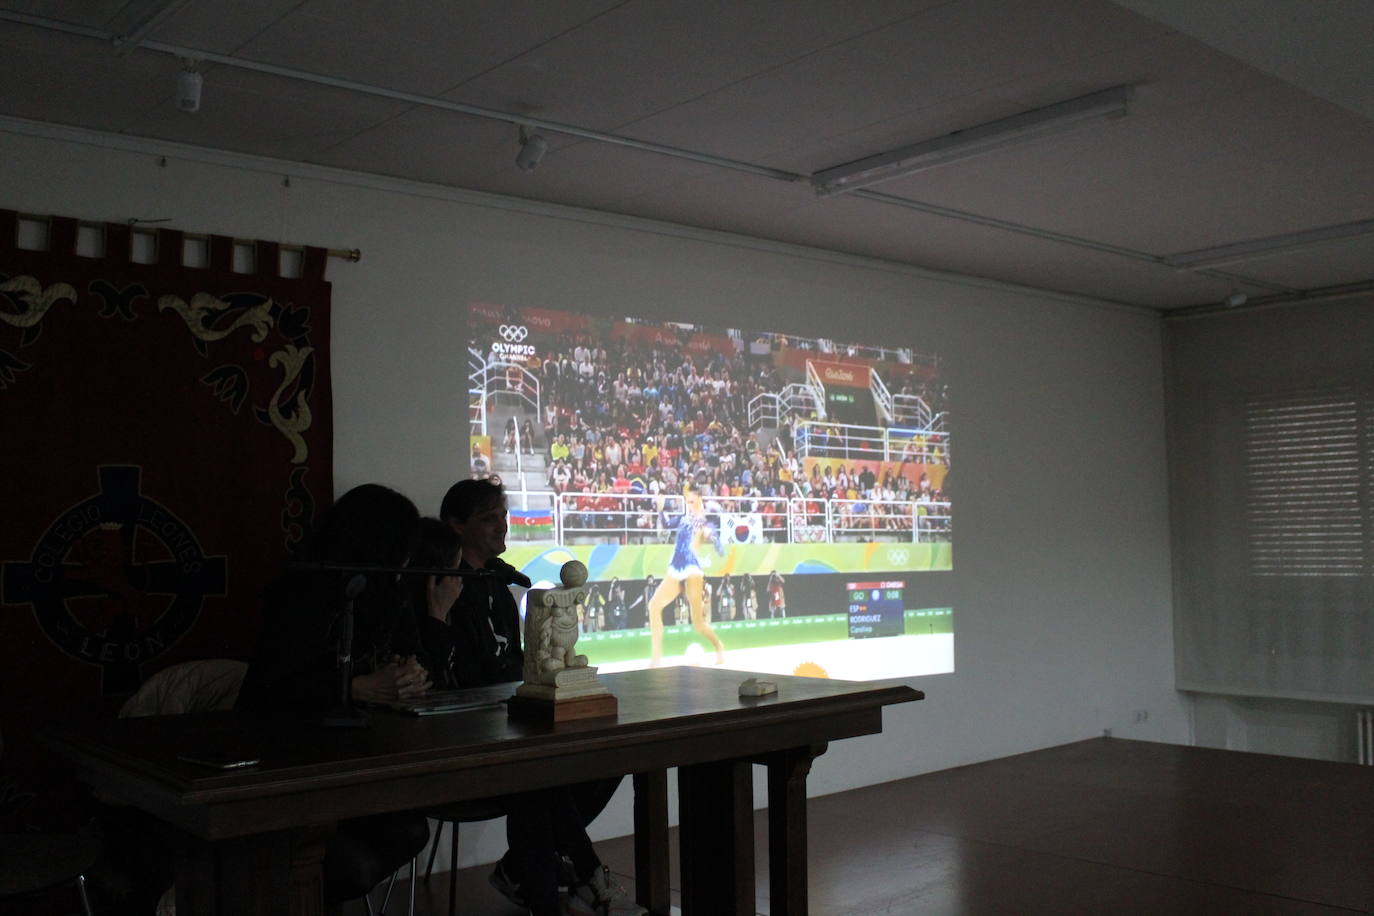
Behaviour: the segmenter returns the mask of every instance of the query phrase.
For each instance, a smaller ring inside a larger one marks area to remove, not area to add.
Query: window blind
[[[1346,390],[1249,397],[1244,406],[1246,498],[1250,573],[1257,577],[1306,576],[1360,576],[1368,573],[1368,544],[1370,539],[1364,507],[1369,504],[1370,475],[1367,471],[1362,419],[1368,412],[1358,392]]]
[[[1374,704],[1374,300],[1367,299],[1165,321],[1165,338],[1175,610],[1176,685],[1185,690]]]

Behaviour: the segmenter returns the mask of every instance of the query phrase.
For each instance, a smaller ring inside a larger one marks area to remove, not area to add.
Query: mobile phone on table
[[[255,766],[261,763],[259,758],[239,754],[210,751],[179,754],[176,758],[180,761],[219,770],[234,770]]]

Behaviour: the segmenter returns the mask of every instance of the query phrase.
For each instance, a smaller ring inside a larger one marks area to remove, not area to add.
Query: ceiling
[[[1374,34],[1374,5],[1362,0],[1119,0],[419,0],[385,3],[361,0],[0,0],[0,114],[429,182],[672,222],[1159,309],[1215,306],[1232,296],[1254,303],[1327,296],[1374,288]],[[818,197],[807,177],[828,168],[1116,86],[1135,87],[1126,117],[932,168],[855,193]],[[178,57],[195,59],[203,78],[202,107],[192,115],[176,107]],[[518,121],[548,140],[549,152],[533,172],[517,169]],[[1257,240],[1261,243],[1193,268],[1176,266],[1212,249]]]

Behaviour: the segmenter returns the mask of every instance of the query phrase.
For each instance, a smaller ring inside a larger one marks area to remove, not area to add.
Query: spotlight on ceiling
[[[515,163],[520,170],[526,172],[532,171],[538,166],[548,149],[548,141],[540,134],[529,134],[526,126],[522,125],[520,129],[520,149],[515,159]]]
[[[189,113],[196,113],[199,109],[201,100],[203,77],[195,68],[197,62],[187,59],[183,59],[183,68],[178,75],[176,89],[176,102],[179,110]]]
[[[1237,307],[1245,304],[1248,300],[1247,294],[1236,289],[1228,295],[1224,300],[1224,304],[1228,307]]]
[[[857,160],[815,173],[810,180],[818,195],[825,196],[851,191],[908,175],[932,167],[958,161],[992,151],[1025,144],[1043,137],[1075,129],[1093,121],[1121,118],[1127,114],[1127,104],[1133,96],[1133,86],[1119,86],[962,130],[909,146]]]

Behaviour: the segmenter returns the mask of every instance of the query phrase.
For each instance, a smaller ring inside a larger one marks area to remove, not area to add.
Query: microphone
[[[524,588],[530,588],[532,584],[530,579],[514,567],[497,557],[492,557],[484,565],[484,569],[490,572],[501,582],[506,585],[518,585]]]

